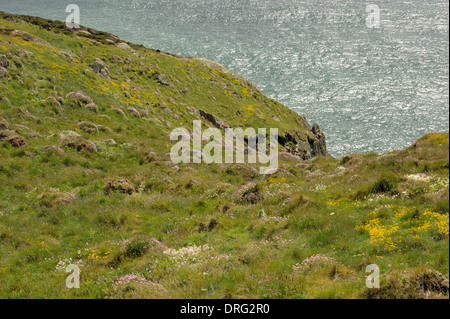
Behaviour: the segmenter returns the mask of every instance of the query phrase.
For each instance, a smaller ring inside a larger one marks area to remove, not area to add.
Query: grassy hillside
[[[61,22],[0,13],[0,204],[0,298],[371,298],[448,297],[449,236],[449,134],[433,133],[425,136],[406,149],[385,154],[356,154],[334,160],[326,153],[324,133],[310,126],[304,118],[265,96],[246,80],[210,61],[175,56],[124,42],[111,34],[84,28],[74,31],[67,30]],[[192,130],[192,120],[201,119],[205,128],[215,125],[201,116],[201,110],[232,127],[278,127],[281,134],[280,170],[271,176],[258,175],[257,166],[244,164],[172,164],[168,154],[175,143],[168,138],[173,128],[182,127]],[[381,269],[382,290],[368,290],[365,285],[366,267],[376,263]],[[81,289],[67,289],[65,267],[75,263],[81,267]]]

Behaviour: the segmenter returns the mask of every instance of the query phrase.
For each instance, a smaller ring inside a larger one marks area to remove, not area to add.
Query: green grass
[[[449,276],[448,205],[448,134],[430,133],[406,149],[385,154],[356,154],[337,160],[330,157],[319,157],[304,161],[288,158],[280,159],[280,170],[272,176],[257,175],[249,165],[181,164],[176,171],[167,154],[173,144],[167,135],[176,127],[191,128],[201,109],[213,114],[235,127],[278,127],[281,132],[296,132],[305,139],[310,132],[305,119],[280,104],[267,98],[245,79],[217,68],[211,68],[196,59],[179,57],[132,45],[133,51],[120,49],[114,44],[121,41],[110,35],[89,29],[91,36],[75,35],[54,22],[36,18],[11,16],[1,13],[0,18],[0,56],[4,54],[10,63],[5,76],[0,81],[0,120],[5,119],[11,131],[27,142],[18,149],[5,140],[0,143],[0,298],[373,298],[365,286],[366,266],[375,263],[380,267],[384,296],[423,297],[415,285],[407,285],[431,269]],[[369,229],[373,229],[373,211],[384,228],[397,222],[395,211],[403,207],[411,213],[394,239],[403,238],[393,251],[371,244]],[[85,141],[95,142],[98,153],[61,146],[61,135],[74,130]],[[80,263],[81,289],[66,289],[64,267],[71,263]],[[312,264],[309,268],[294,272],[292,266],[318,253],[334,258],[339,264]],[[136,189],[131,195],[104,191],[109,180],[126,180]],[[160,285],[165,289],[132,282],[115,289],[113,285],[117,279],[131,273]],[[99,57],[108,65],[110,79],[96,75],[89,66]],[[24,40],[10,33],[9,29],[22,30],[46,41],[50,46]],[[88,102],[65,97],[72,91],[79,91],[91,98],[99,110],[83,108]],[[84,120],[111,129],[85,132],[77,124]],[[424,224],[425,211],[437,213],[429,227],[416,233],[413,228]],[[241,197],[256,190],[262,196],[253,202],[243,201]],[[171,86],[158,84],[155,73],[166,74]],[[72,62],[59,53],[62,49],[70,51],[79,58]],[[43,151],[49,145],[60,147],[64,153]],[[425,297],[449,297],[445,293],[431,291]],[[269,218],[263,221],[256,216],[263,208]],[[50,96],[60,99],[61,107],[45,99]],[[424,180],[407,177],[420,173],[430,176]],[[143,117],[135,117],[128,108],[135,108]],[[127,117],[112,109],[122,107]],[[117,145],[105,143],[113,138]],[[124,63],[113,60],[116,54]]]

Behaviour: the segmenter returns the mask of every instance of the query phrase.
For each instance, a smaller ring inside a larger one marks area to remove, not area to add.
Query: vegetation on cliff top
[[[0,297],[68,298],[373,298],[448,297],[449,251],[448,134],[434,133],[425,136],[406,149],[385,154],[356,154],[333,160],[326,152],[323,133],[317,126],[311,127],[304,118],[265,96],[246,80],[209,61],[179,57],[127,43],[110,34],[85,28],[75,31],[67,30],[61,22],[0,13],[0,215]],[[168,154],[173,144],[168,135],[175,126],[191,129],[193,120],[202,119],[204,128],[215,124],[201,116],[200,109],[232,127],[278,127],[281,134],[280,170],[271,176],[259,175],[256,166],[244,164],[171,164]],[[376,263],[381,269],[382,290],[368,290],[365,285],[366,267]],[[76,263],[81,269],[81,289],[67,289],[65,266]]]

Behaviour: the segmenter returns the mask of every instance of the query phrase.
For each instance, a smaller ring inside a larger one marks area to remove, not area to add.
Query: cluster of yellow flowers
[[[430,210],[426,210],[423,214],[423,219],[425,220],[425,224],[423,226],[419,227],[419,229],[425,231],[429,229],[436,228],[437,228],[437,232],[441,235],[448,238],[449,236],[449,215],[447,214],[442,214],[434,212]]]
[[[244,87],[242,90],[243,95],[247,97],[252,97],[252,95],[249,88],[248,87]]]
[[[44,52],[43,48],[50,49],[50,48],[41,44],[37,44],[36,46],[33,42],[26,41],[18,37],[14,37],[14,42],[21,46],[26,47],[27,47],[41,53],[45,53]]]
[[[276,175],[277,176],[271,177],[269,177],[265,182],[266,184],[275,185],[282,184],[286,182],[286,178],[285,177],[281,177]]]
[[[103,259],[104,260],[108,258],[110,253],[110,251],[107,252],[103,254],[99,253],[98,255],[95,249],[94,249],[92,250],[91,250],[89,255],[88,256],[88,260],[95,262],[99,261]]]
[[[331,206],[340,207],[345,207],[349,208],[358,206],[359,204],[360,203],[356,200],[352,200],[347,198],[341,198],[337,200],[333,200],[331,199],[327,201],[327,205]]]
[[[377,217],[377,212],[372,212],[369,217],[369,221],[364,225],[359,228],[367,231],[370,236],[369,243],[380,251],[385,251],[389,252],[401,249],[402,245],[403,239],[409,237],[418,240],[424,239],[425,235],[433,233],[445,238],[449,238],[449,215],[426,210],[420,214],[415,207],[410,208],[404,207],[392,207],[395,215],[391,218],[381,218]],[[404,248],[409,247],[405,244]]]
[[[365,224],[362,228],[369,232],[370,238],[369,243],[371,245],[384,250],[391,251],[396,250],[398,243],[394,241],[393,236],[398,233],[400,229],[398,225],[394,224],[383,225],[382,220],[373,216],[366,225]],[[376,215],[376,212],[372,212],[371,215]]]
[[[449,142],[449,137],[448,133],[432,133],[430,134],[429,135],[429,140],[434,143],[437,144],[448,144]]]

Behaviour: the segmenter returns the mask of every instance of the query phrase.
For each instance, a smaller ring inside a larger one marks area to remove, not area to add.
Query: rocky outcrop
[[[158,72],[156,72],[150,77],[154,80],[159,84],[166,86],[170,86],[170,83],[168,78],[165,74],[161,74]]]
[[[133,51],[133,50],[128,44],[124,42],[119,42],[121,43],[116,44],[117,47],[124,50],[128,50]]]
[[[285,132],[279,135],[278,141],[281,146],[286,148],[286,151],[301,158],[301,159],[306,160],[310,159],[317,156],[329,156],[328,152],[327,152],[325,136],[321,130],[318,124],[314,124],[311,129],[307,134],[306,138],[297,133]]]
[[[104,141],[105,145],[109,146],[113,146],[117,145],[117,142],[113,139],[108,139]]]
[[[109,72],[108,68],[105,63],[101,59],[97,58],[93,61],[95,62],[89,65],[93,70],[96,74],[102,76],[106,78],[109,78]]]
[[[230,125],[224,121],[220,119],[214,115],[202,110],[199,110],[199,112],[200,116],[201,116],[213,124],[215,127],[223,130],[230,127]]]
[[[35,43],[49,47],[52,47],[48,42],[27,32],[20,30],[14,30],[10,33],[14,36],[20,37],[24,40],[28,42],[32,42]]]
[[[265,220],[269,219],[268,218],[267,215],[264,210],[263,208],[258,214],[258,219]]]
[[[71,51],[66,49],[64,49],[59,52],[62,56],[64,56],[68,61],[72,62],[78,60],[76,61],[80,61],[80,58]]]

